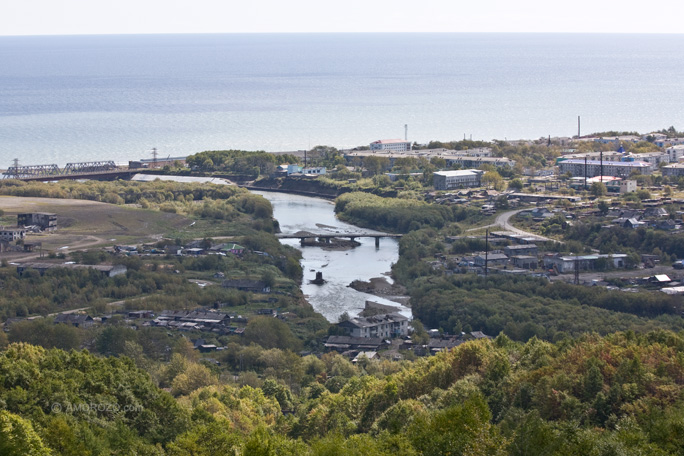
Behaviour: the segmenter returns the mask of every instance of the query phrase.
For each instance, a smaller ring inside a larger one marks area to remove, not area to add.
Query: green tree
[[[598,197],[605,196],[607,192],[607,190],[605,184],[601,182],[593,182],[591,185],[589,190],[591,195],[598,198]]]
[[[516,179],[511,180],[508,185],[508,188],[512,190],[518,191],[518,192],[522,190],[524,185],[523,184],[522,180],[518,178],[514,178]]]
[[[498,191],[504,190],[505,185],[504,181],[500,174],[496,171],[488,171],[483,174],[482,178],[482,182],[485,186],[493,188]]]
[[[390,160],[386,157],[381,157],[373,155],[365,157],[363,161],[364,166],[368,171],[372,175],[376,175],[380,174],[384,172],[390,168]]]
[[[255,343],[265,348],[272,348],[289,349],[298,352],[301,348],[301,342],[292,332],[288,325],[279,319],[270,317],[256,317],[250,319],[245,329],[244,336],[246,341]]]
[[[10,413],[5,410],[0,410],[0,454],[4,456],[48,456],[52,453],[45,446],[33,427],[31,422],[17,415]]]

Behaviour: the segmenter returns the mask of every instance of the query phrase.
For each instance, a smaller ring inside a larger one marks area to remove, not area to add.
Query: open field
[[[27,236],[27,241],[42,241],[44,250],[65,251],[97,245],[139,243],[157,240],[169,232],[177,232],[191,225],[193,221],[181,215],[83,200],[24,197],[0,196],[0,208],[6,213],[3,218],[6,222],[13,219],[16,225],[16,214],[24,212],[51,212],[57,214],[58,230],[52,234],[32,235]]]

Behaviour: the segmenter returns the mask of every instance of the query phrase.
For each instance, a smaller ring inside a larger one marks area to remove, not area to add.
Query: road
[[[554,240],[537,234],[519,229],[510,224],[509,221],[511,217],[519,213],[529,209],[518,209],[516,210],[508,211],[500,214],[495,218],[495,223],[480,227],[470,229],[467,231],[473,231],[497,227],[499,227],[506,231],[508,231],[520,235],[528,237],[533,237],[538,239],[541,241],[554,241]]]

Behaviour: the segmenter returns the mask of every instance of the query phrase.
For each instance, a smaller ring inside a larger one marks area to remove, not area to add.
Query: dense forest
[[[155,380],[126,357],[99,358],[86,352],[50,350],[23,344],[12,344],[0,354],[0,447],[3,455],[74,455],[97,454],[190,455],[242,454],[247,455],[390,455],[584,455],[657,455],[680,454],[684,445],[681,396],[684,383],[684,340],[680,334],[658,331],[645,333],[621,332],[607,336],[587,335],[553,344],[533,338],[523,345],[501,335],[493,340],[469,341],[452,350],[413,363],[365,360],[355,366],[337,355],[301,358],[296,391],[277,378],[276,370],[256,387],[223,382],[205,366],[176,355]],[[156,385],[170,385],[170,394]]]

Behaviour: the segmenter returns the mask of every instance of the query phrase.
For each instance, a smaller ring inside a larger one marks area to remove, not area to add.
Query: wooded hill
[[[0,354],[0,447],[3,455],[85,454],[208,455],[212,454],[276,455],[547,455],[643,455],[681,454],[684,445],[682,396],[684,381],[683,335],[659,330],[640,335],[631,332],[617,333],[604,337],[589,335],[553,344],[534,338],[522,345],[502,335],[493,340],[471,341],[434,357],[407,363],[362,361],[357,367],[335,356],[309,363],[298,395],[274,379],[265,380],[260,388],[232,386],[214,379],[214,386],[194,387],[192,380],[202,376],[194,363],[172,362],[169,366],[175,390],[183,392],[177,399],[159,388],[127,358],[98,358],[86,352],[49,350],[22,344],[12,345]]]

